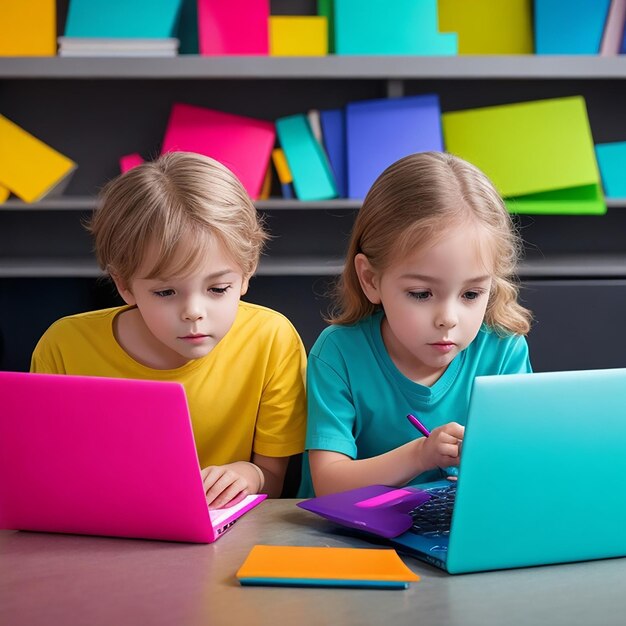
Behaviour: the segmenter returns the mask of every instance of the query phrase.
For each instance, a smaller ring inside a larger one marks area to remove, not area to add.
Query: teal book
[[[598,54],[600,47],[609,7],[610,0],[538,0],[534,1],[534,11],[535,49],[536,54]]]
[[[168,38],[176,35],[182,0],[71,0],[69,7],[64,36],[69,37],[92,38]]]
[[[602,181],[606,198],[626,198],[626,142],[612,142],[614,143],[599,144],[595,146],[596,153]]]
[[[391,3],[387,0],[334,0],[335,11],[334,15],[335,53],[347,55],[456,55],[458,48],[458,38],[456,33],[439,33],[438,28],[438,11],[437,0],[395,0]]]
[[[337,188],[328,159],[320,144],[314,136],[306,116],[299,114],[278,119],[275,124],[280,144],[285,154],[293,179],[294,190],[298,199],[305,201],[311,201],[331,199],[338,196]]]

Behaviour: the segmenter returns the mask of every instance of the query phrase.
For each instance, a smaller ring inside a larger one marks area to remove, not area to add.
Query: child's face
[[[394,363],[405,376],[422,384],[431,385],[440,377],[453,359],[474,340],[483,322],[492,283],[493,263],[492,252],[486,240],[486,234],[477,228],[466,226],[457,228],[439,242],[398,261],[379,275],[373,270],[368,283],[367,268],[359,272],[359,265],[368,262],[355,260],[366,295],[372,302],[382,304],[385,314],[381,327],[384,343]]]
[[[221,243],[217,241],[209,249],[200,266],[189,275],[164,279],[148,279],[139,277],[147,275],[156,260],[149,250],[128,289],[119,289],[126,302],[137,306],[139,326],[137,336],[145,335],[145,349],[151,363],[157,362],[159,368],[170,369],[182,366],[190,360],[201,358],[209,354],[230,329],[236,317],[240,297],[247,291],[248,281],[243,275],[240,268],[230,259]]]

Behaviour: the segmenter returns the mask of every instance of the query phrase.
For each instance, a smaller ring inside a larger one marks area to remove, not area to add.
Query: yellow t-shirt
[[[54,323],[45,333],[35,348],[31,363],[31,372],[174,381],[182,383],[186,390],[195,440],[201,467],[251,459],[252,452],[271,457],[289,456],[303,451],[306,426],[305,373],[306,355],[301,339],[292,325],[283,315],[262,306],[241,302],[234,324],[226,335],[207,356],[171,370],[152,369],[137,362],[123,350],[114,337],[113,322],[116,315],[130,307],[119,307],[65,317]]]

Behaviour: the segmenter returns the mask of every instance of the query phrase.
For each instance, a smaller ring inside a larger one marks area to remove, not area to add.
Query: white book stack
[[[59,46],[58,55],[64,57],[173,57],[178,55],[179,40],[175,38],[93,38],[72,37],[58,37]]]

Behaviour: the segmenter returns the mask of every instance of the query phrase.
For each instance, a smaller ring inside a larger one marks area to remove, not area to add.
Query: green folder
[[[277,119],[276,128],[279,140],[286,157],[293,179],[294,189],[299,200],[307,201],[331,199],[337,197],[337,189],[329,162],[323,149],[313,134],[307,119],[305,115],[299,114]]]
[[[487,174],[505,199],[508,209],[515,213],[590,214],[606,214],[606,206],[600,184],[600,176],[584,99],[576,96],[446,113],[442,115],[442,126],[446,150],[474,164]]]

